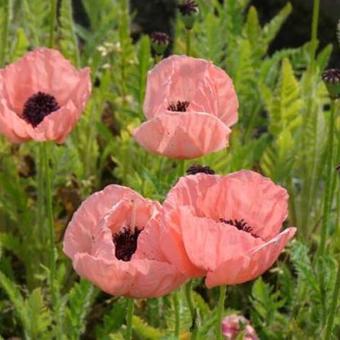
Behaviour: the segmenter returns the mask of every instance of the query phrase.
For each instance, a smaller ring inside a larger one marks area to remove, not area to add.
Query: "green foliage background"
[[[149,154],[134,142],[131,133],[144,119],[142,109],[147,71],[155,64],[147,35],[133,45],[130,35],[130,17],[127,0],[82,0],[93,30],[76,25],[73,20],[71,0],[62,0],[57,24],[56,47],[77,66],[90,66],[94,86],[92,97],[80,122],[63,146],[49,145],[52,165],[54,215],[57,244],[57,280],[53,283],[58,293],[54,305],[49,291],[48,234],[45,215],[37,196],[43,189],[36,176],[39,172],[39,147],[33,142],[15,146],[0,137],[0,333],[4,339],[15,336],[31,339],[93,339],[124,339],[126,300],[103,294],[89,283],[78,279],[61,250],[63,231],[78,204],[91,193],[112,182],[129,186],[148,197],[161,200],[190,162],[180,163]],[[289,189],[290,197],[288,224],[298,226],[298,236],[271,271],[252,283],[229,288],[225,312],[237,311],[251,319],[261,339],[319,339],[324,332],[332,303],[340,245],[340,187],[334,160],[333,183],[334,192],[329,226],[327,230],[327,250],[323,256],[314,256],[320,241],[328,145],[329,99],[320,75],[327,66],[332,49],[331,44],[315,54],[310,41],[298,48],[281,50],[269,55],[269,46],[292,11],[291,3],[287,3],[271,21],[261,27],[256,9],[246,0],[229,0],[221,4],[216,0],[200,0],[200,16],[192,33],[192,55],[211,60],[229,73],[234,81],[240,101],[239,122],[233,129],[231,145],[228,149],[205,157],[199,161],[224,174],[244,168],[258,170]],[[0,64],[10,63],[32,48],[48,44],[51,5],[49,1],[33,0],[0,0],[0,37],[10,36],[0,40]],[[174,319],[174,299],[170,296],[158,300],[136,301],[136,312],[132,320],[135,339],[173,339]],[[216,315],[217,291],[206,291],[201,280],[195,280],[194,300],[199,316],[199,338],[212,339]],[[179,291],[182,339],[189,338],[190,316],[183,292]],[[174,53],[185,53],[185,32],[182,22],[176,21]],[[340,114],[336,118],[336,160],[340,161]],[[336,313],[332,337],[336,339],[340,332],[340,314]]]

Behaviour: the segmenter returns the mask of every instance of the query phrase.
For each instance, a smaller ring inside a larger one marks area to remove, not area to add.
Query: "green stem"
[[[11,11],[10,12],[11,4],[11,0],[4,0],[3,11],[4,20],[2,30],[0,45],[1,45],[0,50],[0,67],[4,66],[5,62],[5,58],[7,50],[8,44],[8,36],[10,19],[10,15]]]
[[[191,29],[186,29],[186,55],[189,56],[191,55]]]
[[[134,301],[132,298],[128,298],[127,314],[126,319],[126,327],[127,325],[126,334],[126,340],[132,340],[132,322],[134,311]]]
[[[50,20],[50,24],[49,41],[48,45],[51,49],[52,48],[54,47],[55,37],[55,31],[57,12],[57,0],[51,0],[51,5]]]
[[[179,338],[180,334],[180,307],[178,295],[178,292],[174,292],[173,295],[173,299],[175,314],[175,327],[174,334],[176,338]]]
[[[310,52],[311,64],[311,68],[314,68],[315,62],[315,57],[318,41],[318,26],[319,18],[320,4],[320,0],[314,0],[313,7],[313,13],[311,29],[311,39]]]
[[[185,294],[187,302],[190,312],[192,320],[192,325],[190,330],[191,332],[191,340],[192,340],[196,339],[197,335],[196,324],[196,313],[192,297],[192,280],[190,280],[185,286]]]
[[[217,315],[216,334],[216,339],[218,340],[222,340],[223,338],[222,329],[221,325],[224,311],[224,307],[226,292],[226,286],[220,286],[219,297],[217,309]]]
[[[334,136],[335,114],[335,107],[336,103],[334,99],[331,102],[331,108],[329,122],[328,150],[328,154],[327,161],[325,191],[323,207],[323,220],[321,232],[320,244],[318,252],[319,256],[324,255],[325,250],[329,224],[333,199],[332,200],[333,186],[333,172],[336,169],[333,169],[334,149]]]
[[[52,306],[56,319],[56,339],[62,339],[62,322],[60,316],[60,310],[59,295],[57,286],[56,271],[57,251],[55,245],[55,233],[54,222],[53,209],[52,194],[53,196],[52,187],[52,181],[50,165],[50,156],[51,152],[49,143],[45,142],[41,144],[41,156],[44,184],[44,204],[45,210],[44,212],[47,219],[48,240],[49,262],[49,275],[51,298]]]
[[[338,259],[338,264],[337,275],[333,293],[333,296],[330,308],[329,316],[326,328],[326,334],[324,339],[327,340],[331,339],[331,335],[333,327],[336,312],[339,295],[340,287],[340,262]]]

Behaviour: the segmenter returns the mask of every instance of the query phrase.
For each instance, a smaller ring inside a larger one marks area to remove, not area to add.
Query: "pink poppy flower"
[[[230,77],[221,69],[206,60],[174,55],[163,60],[149,72],[144,105],[144,111],[147,121],[134,131],[134,136],[138,143],[151,152],[176,159],[192,159],[225,148],[228,144],[228,140],[231,126],[237,122],[238,100]]]
[[[78,121],[84,108],[91,91],[90,72],[89,68],[77,70],[56,50],[44,48],[40,48],[28,53],[24,57],[0,70],[0,132],[8,138],[12,143],[21,143],[29,140],[44,141],[50,140],[62,143]]]
[[[220,285],[230,285],[239,284],[256,278],[272,266],[288,241],[295,235],[296,228],[291,227],[280,233],[281,227],[287,216],[288,196],[287,191],[270,180],[253,171],[240,171],[226,176],[210,175],[201,173],[182,177],[168,194],[163,206],[163,215],[162,219],[165,227],[161,239],[161,247],[168,260],[179,268],[182,272],[192,276],[206,276],[206,284],[209,288]]]
[[[225,317],[222,322],[222,333],[226,340],[237,340],[242,333],[242,339],[247,340],[257,340],[259,339],[256,333],[254,328],[251,326],[249,322],[245,317],[234,314]]]
[[[84,201],[73,217],[67,228],[64,239],[64,253],[72,259],[73,265],[78,274],[92,282],[104,291],[112,295],[142,298],[143,297],[158,297],[169,293],[181,285],[187,278],[166,260],[159,247],[160,227],[159,219],[160,203],[145,199],[139,194],[128,188],[116,185],[109,185],[103,190],[92,195]]]

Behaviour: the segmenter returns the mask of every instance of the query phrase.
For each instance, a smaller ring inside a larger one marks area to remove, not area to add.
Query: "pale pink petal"
[[[131,297],[143,298],[152,297],[159,297],[168,294],[183,284],[188,278],[179,272],[176,267],[166,262],[153,261],[143,259],[145,260],[132,260],[131,264],[135,269],[137,273],[127,295]]]
[[[181,228],[185,249],[191,262],[196,266],[206,271],[213,271],[225,261],[239,254],[247,253],[256,246],[262,245],[263,241],[259,238],[255,238],[245,231],[240,231],[236,228],[228,224],[217,222],[209,218],[197,217],[193,216],[188,208],[179,208],[180,219],[179,224]]]
[[[136,271],[133,265],[131,266],[130,262],[118,261],[108,261],[103,258],[90,255],[86,253],[77,253],[74,258],[73,265],[78,274],[82,277],[92,282],[102,290],[109,294],[118,296],[127,295],[130,290],[136,275]]]
[[[207,193],[212,186],[220,181],[221,176],[215,175],[210,175],[199,173],[200,174],[185,176],[181,177],[172,189],[169,191],[163,204],[164,210],[171,209],[176,209],[182,206],[189,206],[192,210],[195,215],[200,216],[205,216],[204,214],[205,208],[204,210],[203,202]]]
[[[254,171],[243,170],[226,176],[220,177],[220,181],[211,187],[208,191],[202,204],[205,209],[205,215],[215,219],[222,218],[226,220],[236,219],[239,220],[243,219],[252,229],[252,233],[266,240],[273,238],[280,230],[288,214],[288,192],[282,187],[273,183],[270,179],[262,176]]]
[[[4,96],[8,101],[10,108],[18,114],[21,114],[25,101],[32,95],[40,91],[55,96],[60,106],[62,106],[66,104],[78,84],[81,77],[81,73],[69,61],[63,57],[59,51],[45,48],[38,48],[33,51],[28,53],[23,57],[14,63],[9,65],[3,70],[4,86]]]
[[[143,198],[139,194],[128,188],[116,185],[109,185],[103,190],[95,193],[85,200],[73,216],[72,219],[67,228],[64,239],[64,252],[72,259],[76,253],[85,253],[91,251],[94,237],[100,227],[99,223],[101,220],[117,202],[123,199],[130,200],[142,200]]]
[[[221,150],[227,146],[230,132],[230,129],[217,118],[206,113],[192,112],[185,112],[183,113],[166,113],[159,115],[152,119],[144,123],[135,131],[134,136],[138,143],[151,152],[172,158],[179,159],[189,159],[196,158],[208,153]]]
[[[92,256],[88,254],[76,254],[73,264],[75,269],[80,276],[92,282],[102,290],[109,294],[119,296],[126,296],[136,298],[143,298],[158,297],[167,294],[176,289],[185,282],[186,278],[177,271],[175,267],[167,263],[145,260],[136,260],[127,262],[121,261],[108,261],[103,258]]]
[[[156,214],[158,215],[149,220],[141,233],[138,238],[137,248],[135,253],[133,255],[132,259],[141,259],[145,258],[158,261],[166,262],[167,260],[162,251],[160,247],[161,237],[161,232],[162,228],[160,222],[160,214]]]
[[[178,268],[178,270],[187,275],[193,277],[199,277],[204,275],[205,271],[199,268],[192,263],[189,258],[184,246],[183,239],[181,233],[180,221],[180,217],[177,211],[173,209],[173,211],[166,212],[163,216],[162,227],[160,242],[160,247],[167,260]]]
[[[180,56],[174,55],[163,60],[150,71],[148,76],[145,100],[144,105],[144,112],[147,118],[151,119],[155,116],[164,112],[170,104],[179,101],[186,101],[190,102],[188,110],[191,111],[206,112],[220,118],[223,122],[229,126],[233,125],[237,120],[238,100],[230,77],[221,69],[217,67],[207,60],[194,58],[186,56]]]
[[[233,285],[243,283],[254,279],[262,274],[272,266],[290,239],[292,239],[296,232],[296,228],[291,227],[285,230],[275,237],[266,243],[256,247],[245,253],[240,252],[223,263],[215,270],[207,273],[206,280],[206,284],[208,288],[220,285]]]

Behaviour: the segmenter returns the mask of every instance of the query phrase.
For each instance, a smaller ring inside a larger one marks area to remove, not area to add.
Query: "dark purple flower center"
[[[179,4],[178,7],[179,10],[182,15],[191,15],[194,13],[198,12],[198,4],[193,0],[184,0],[183,3]]]
[[[194,175],[199,173],[203,173],[212,175],[215,174],[215,171],[208,166],[205,166],[197,164],[192,164],[186,171],[186,173],[189,175]]]
[[[177,112],[186,112],[188,107],[189,107],[190,103],[189,101],[179,101],[171,103],[170,103],[167,109],[170,111]]]
[[[28,98],[24,105],[22,117],[35,128],[39,123],[41,123],[46,116],[53,112],[58,110],[60,107],[55,97],[46,93],[39,91]]]
[[[137,241],[140,234],[142,230],[135,227],[134,230],[133,230],[129,228],[125,228],[119,232],[113,235],[113,242],[115,246],[115,255],[117,259],[121,260],[126,262],[131,260],[132,255],[134,254],[137,248]]]
[[[235,227],[239,230],[244,231],[250,233],[253,237],[257,238],[260,237],[253,233],[253,228],[243,219],[237,220],[239,219],[230,219],[228,220],[221,218],[218,220],[223,223],[225,223],[231,225]]]

